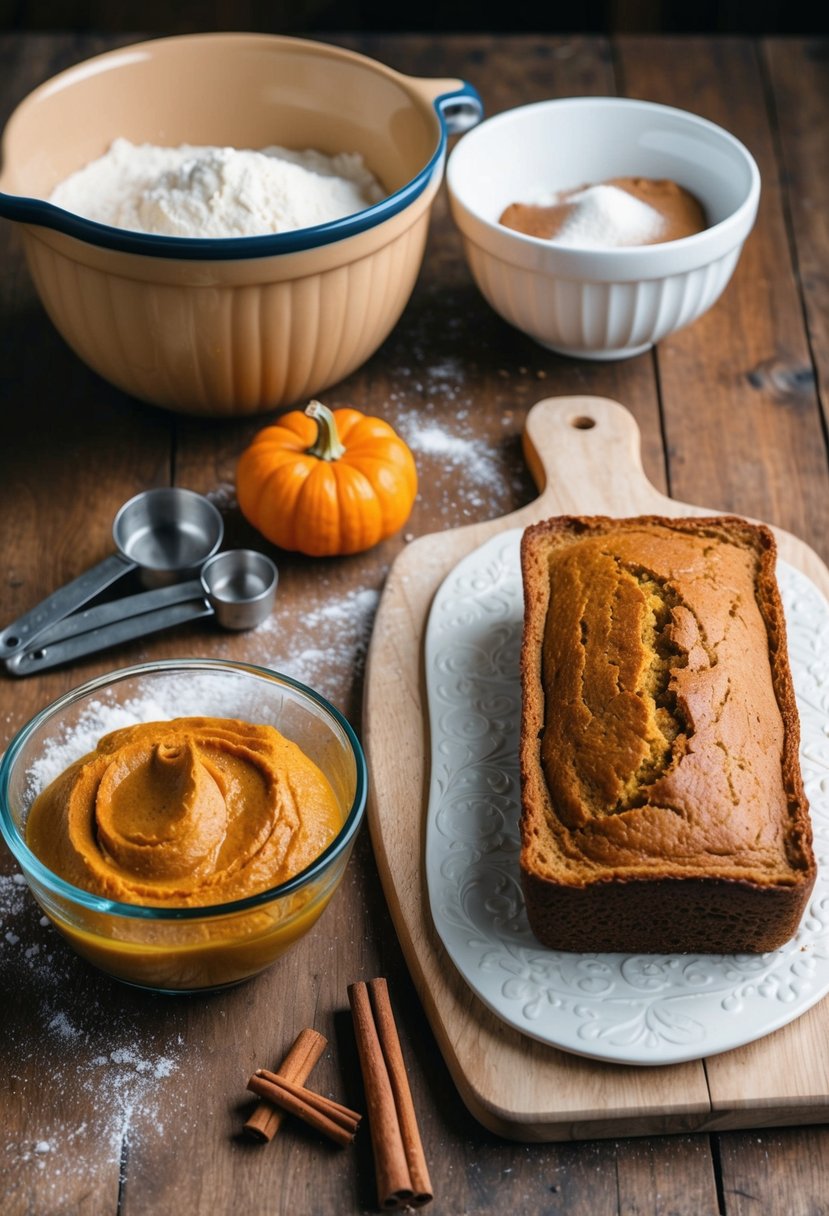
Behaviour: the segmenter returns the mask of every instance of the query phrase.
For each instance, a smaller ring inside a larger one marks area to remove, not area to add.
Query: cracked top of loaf
[[[786,648],[784,617],[775,578],[775,541],[769,529],[732,517],[674,519],[652,516],[617,520],[601,517],[560,517],[528,529],[521,546],[525,594],[525,628],[522,655],[522,870],[536,879],[572,887],[621,879],[714,877],[765,886],[810,885],[814,877],[810,826],[798,761],[799,727]]]

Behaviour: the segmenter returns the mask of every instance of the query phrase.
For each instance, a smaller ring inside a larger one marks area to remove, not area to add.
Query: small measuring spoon
[[[14,656],[6,662],[7,671],[16,676],[30,675],[115,645],[186,622],[213,615],[223,629],[238,631],[251,629],[266,619],[273,607],[278,579],[278,569],[266,555],[250,550],[230,550],[210,557],[202,567],[199,579],[142,593],[104,604],[67,618],[42,634],[30,649]]]
[[[126,502],[119,510],[113,522],[113,538],[117,551],[52,594],[0,632],[0,660],[10,658],[28,649],[39,636],[128,572],[139,568],[145,585],[157,587],[191,571],[195,572],[219,547],[223,534],[223,523],[219,511],[207,498],[193,491],[175,487],[164,487],[142,492]]]

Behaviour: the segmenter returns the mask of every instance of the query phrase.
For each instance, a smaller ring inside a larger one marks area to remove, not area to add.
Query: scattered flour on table
[[[165,1112],[178,1120],[187,1118],[186,1100],[175,1098],[175,1074],[185,1066],[185,1043],[175,1030],[156,1032],[143,1022],[141,1006],[127,1005],[113,1014],[113,1000],[101,1001],[96,983],[106,987],[111,983],[90,970],[66,945],[36,905],[21,873],[0,875],[0,988],[4,993],[4,1068],[7,1083],[19,1090],[37,1076],[48,1078],[49,1101],[33,1103],[25,1140],[7,1133],[2,1142],[7,1161],[25,1187],[27,1170],[37,1174],[36,1195],[58,1208],[72,1191],[78,1194],[98,1174],[101,1163],[120,1163],[124,1145],[136,1144],[140,1138],[165,1136],[165,1127],[159,1116],[161,1096]],[[24,989],[37,995],[35,1018],[23,1021],[13,994]],[[186,1068],[197,1066],[188,1051]]]
[[[364,661],[380,596],[376,589],[360,589],[339,593],[322,589],[327,598],[317,607],[311,608],[292,620],[290,629],[286,631],[277,611],[257,631],[257,640],[263,648],[258,661],[310,686],[335,700],[341,689],[344,673],[361,671]],[[284,640],[282,650],[272,650],[266,641],[270,633]]]
[[[134,144],[124,138],[116,139],[106,153],[57,184],[49,201],[86,218],[127,230],[190,238],[220,238],[264,235],[295,230],[334,221],[362,210],[385,197],[383,189],[358,154],[345,152],[330,157],[314,150],[296,151],[276,146],[256,150],[185,145],[176,148]]]
[[[504,466],[497,453],[487,441],[466,437],[448,432],[436,424],[422,425],[405,420],[401,428],[403,435],[411,449],[439,459],[443,465],[443,471],[451,470],[453,480],[457,486],[459,477],[465,479],[466,485],[464,500],[467,507],[482,507],[492,502],[493,497],[498,495],[506,481]]]
[[[470,337],[460,303],[454,309],[439,290],[416,311],[407,315],[399,332],[399,346],[392,346],[392,386],[389,396],[395,415],[389,419],[414,452],[420,473],[427,469],[429,501],[447,528],[473,521],[489,519],[505,514],[526,498],[526,480],[499,442],[481,436],[479,423],[478,384],[480,376],[492,375],[492,350],[481,337],[480,353]],[[501,421],[506,442],[515,424],[510,388],[495,389],[504,399]],[[527,366],[516,369],[524,381],[531,373]],[[454,352],[463,343],[468,351],[464,359]],[[510,377],[508,370],[498,368],[498,380]],[[421,494],[426,493],[426,483],[421,476]],[[545,375],[537,370],[532,379]]]
[[[206,496],[220,511],[228,511],[236,509],[238,505],[235,484],[231,482],[222,482],[213,489],[207,492]]]
[[[399,416],[398,431],[413,451],[417,464],[419,454],[429,459],[428,487],[433,504],[437,505],[448,528],[470,521],[494,518],[512,509],[518,487],[500,447],[476,435],[474,411],[455,407],[448,423],[423,416],[422,411],[407,411]]]

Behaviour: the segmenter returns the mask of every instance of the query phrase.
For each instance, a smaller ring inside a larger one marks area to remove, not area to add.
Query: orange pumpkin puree
[[[130,904],[181,907],[227,903],[267,889],[299,873],[327,847],[343,824],[339,804],[325,776],[300,748],[270,726],[249,724],[238,720],[191,717],[134,725],[103,736],[94,751],[75,762],[36,798],[27,823],[27,843],[41,861],[62,878],[92,893]]]

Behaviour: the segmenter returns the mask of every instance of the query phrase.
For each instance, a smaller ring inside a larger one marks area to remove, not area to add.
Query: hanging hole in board
[[[588,416],[575,416],[570,421],[570,425],[576,429],[587,430],[591,429],[596,426],[596,420]]]

